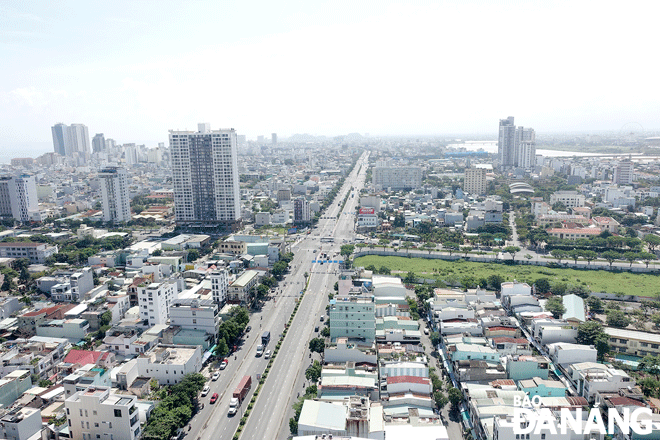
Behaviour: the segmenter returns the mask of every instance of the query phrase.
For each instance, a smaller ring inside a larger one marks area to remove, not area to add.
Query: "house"
[[[298,423],[298,436],[332,435],[339,438],[347,436],[363,436],[370,439],[385,440],[383,406],[378,403],[371,403],[367,398],[354,396],[346,399],[341,405],[313,400],[305,400],[302,409]]]
[[[63,305],[58,305],[30,311],[18,316],[18,322],[19,334],[29,336],[35,335],[37,326],[44,322],[56,319],[64,319],[66,312],[74,308],[75,304],[67,304]]]
[[[563,397],[566,395],[567,387],[561,382],[556,380],[542,379],[539,377],[535,377],[530,379],[520,380],[518,383],[519,390],[526,392],[531,400],[534,396],[547,397]]]
[[[549,375],[549,363],[543,356],[507,356],[505,359],[505,367],[508,378],[517,381],[538,377],[542,379],[547,379]]]
[[[577,344],[565,343],[554,343],[547,346],[549,354],[554,364],[565,367],[571,364],[586,362],[596,362],[597,358],[597,351],[593,346],[589,346]]]
[[[578,325],[586,321],[586,317],[584,303],[584,299],[574,294],[570,294],[562,296],[562,302],[566,310],[565,311],[562,316],[562,319],[573,325]]]

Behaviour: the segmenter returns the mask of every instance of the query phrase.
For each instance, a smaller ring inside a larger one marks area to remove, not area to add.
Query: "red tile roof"
[[[522,338],[502,337],[496,337],[491,339],[494,341],[492,342],[497,343],[504,343],[509,342],[519,344],[528,343],[527,339]]]
[[[27,317],[46,315],[48,315],[52,314],[56,312],[60,309],[66,307],[63,305],[59,305],[57,306],[47,307],[42,309],[24,313],[22,316]]]
[[[430,379],[425,377],[409,376],[393,376],[387,378],[387,384],[406,383],[411,383],[424,384],[426,385],[431,383]]]
[[[97,351],[79,350],[71,350],[64,359],[63,362],[67,363],[84,365],[91,364],[96,364],[99,359],[106,353]]]

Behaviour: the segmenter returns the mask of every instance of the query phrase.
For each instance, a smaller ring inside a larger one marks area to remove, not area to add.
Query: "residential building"
[[[530,169],[536,166],[536,153],[535,132],[533,129],[529,128],[518,127],[516,131],[516,139],[517,143],[516,148],[516,165],[521,168]]]
[[[602,369],[598,368],[593,368],[589,369],[583,369],[578,372],[578,378],[576,387],[579,394],[584,397],[590,402],[594,401],[597,393],[618,393],[620,389],[625,389],[634,387],[636,383],[634,379],[629,376],[625,371],[619,369],[613,368]]]
[[[111,393],[109,387],[90,387],[85,390],[77,392],[72,396],[66,399],[64,403],[66,408],[70,439],[75,440],[134,440],[139,438],[141,431],[138,410],[136,405],[138,397],[130,395],[119,395]]]
[[[368,438],[378,440],[385,440],[384,409],[382,405],[373,403],[363,397],[354,396],[346,398],[342,405],[314,400],[305,400],[303,406],[298,423],[298,436],[315,436],[320,439],[322,435],[333,436],[337,439],[344,438],[348,436]]]
[[[560,228],[551,228],[547,230],[548,235],[562,239],[574,240],[583,239],[587,239],[599,235],[602,231],[602,229],[595,227],[575,228],[565,227]]]
[[[240,220],[241,212],[237,155],[237,141],[235,129],[210,130],[208,124],[198,124],[198,132],[188,131],[170,131],[169,138],[172,163],[176,222],[183,224],[233,224]]]
[[[176,280],[169,280],[159,283],[151,283],[145,286],[138,286],[138,303],[140,311],[140,319],[147,321],[149,326],[161,324],[166,324],[169,317],[169,306],[178,296],[179,292]]]
[[[24,440],[33,439],[42,431],[42,425],[41,410],[37,408],[25,407],[18,407],[5,410],[0,415],[0,438],[11,440]]]
[[[309,201],[301,197],[294,199],[294,224],[305,224],[311,222],[311,214]]]
[[[76,319],[56,320],[47,321],[37,325],[36,330],[37,336],[41,336],[55,338],[64,338],[73,343],[76,343],[84,339],[89,331],[89,322],[83,319],[77,318]]]
[[[570,209],[578,207],[584,207],[585,203],[585,196],[577,191],[557,191],[550,195],[550,204],[551,206],[557,203],[562,203],[566,208]]]
[[[219,268],[214,270],[210,273],[213,301],[219,306],[224,305],[227,299],[229,282],[227,270],[223,268]]]
[[[560,366],[565,367],[571,364],[586,362],[596,362],[597,358],[597,351],[593,346],[589,346],[577,344],[565,343],[554,343],[547,346],[549,354],[554,364]]]
[[[228,286],[227,297],[227,302],[234,304],[249,303],[251,302],[254,295],[254,290],[259,281],[259,273],[255,270],[246,270],[232,283]]]
[[[542,379],[547,379],[549,375],[549,362],[543,356],[508,356],[506,363],[506,371],[509,379],[516,381],[538,377]]]
[[[106,144],[105,140],[104,135],[103,133],[97,133],[92,139],[92,151],[95,153],[103,152],[106,148]]]
[[[10,372],[0,379],[0,404],[3,407],[9,407],[27,390],[31,388],[33,384],[31,379],[30,370],[18,369]]]
[[[139,376],[150,377],[157,380],[162,385],[178,383],[186,374],[200,372],[202,367],[202,351],[201,346],[169,345],[159,344],[152,350],[139,356],[136,360],[136,364]]]
[[[89,155],[90,150],[90,146],[88,128],[82,124],[72,124],[68,126],[62,123],[59,123],[52,127],[52,131],[54,151],[62,156],[73,157],[77,156],[85,158]]]
[[[486,193],[487,189],[487,184],[486,179],[487,169],[483,168],[472,167],[465,169],[464,183],[463,188],[466,193],[477,195],[481,195]]]
[[[608,342],[611,349],[616,352],[641,357],[648,355],[660,356],[660,335],[653,333],[641,331],[621,329],[612,327],[604,327],[605,332],[609,338]]]
[[[393,361],[386,361],[381,359],[379,369],[381,379],[386,377],[405,376],[428,377],[429,370],[427,362],[424,359],[412,361],[401,361],[397,360]]]
[[[99,172],[99,178],[102,195],[103,215],[104,222],[123,223],[131,220],[130,201],[126,169],[118,167],[107,167]]]
[[[330,324],[330,337],[333,342],[338,338],[344,337],[363,340],[369,343],[375,340],[376,332],[375,304],[370,297],[359,295],[350,295],[346,296],[338,296],[331,301],[329,312]]]
[[[543,379],[539,377],[533,377],[535,378],[521,380],[517,383],[520,390],[526,392],[531,400],[534,396],[547,397],[565,397],[567,389],[565,385],[561,382],[556,380]]]
[[[235,256],[242,255],[247,253],[247,243],[242,241],[226,240],[219,243],[219,252],[221,253],[230,254]]]
[[[364,230],[374,229],[378,227],[379,221],[376,213],[375,208],[371,208],[361,207],[358,214],[357,219],[356,227],[359,229]]]
[[[506,119],[501,119],[499,122],[498,151],[498,158],[501,166],[506,167],[510,167],[515,165],[516,130],[514,123],[514,116],[510,116]]]
[[[629,160],[622,160],[614,169],[613,178],[612,182],[616,184],[627,185],[633,184],[634,176],[634,168],[633,163]]]
[[[422,171],[421,167],[415,166],[376,166],[373,170],[373,174],[372,178],[374,186],[384,189],[390,189],[394,190],[405,189],[416,189],[421,187],[422,179]]]
[[[21,222],[27,222],[33,220],[40,220],[39,215],[37,189],[35,177],[27,174],[21,174],[16,176],[6,176],[0,177],[0,217],[12,218]]]
[[[171,326],[178,326],[184,329],[201,330],[208,334],[217,335],[219,329],[220,321],[218,305],[213,300],[195,299],[176,299],[170,306],[169,313]]]
[[[62,123],[58,123],[51,128],[53,140],[54,152],[62,156],[71,156],[71,149],[69,137],[69,127]]]
[[[24,335],[36,335],[36,327],[44,322],[56,319],[65,319],[65,313],[75,306],[71,304],[62,305],[47,307],[41,309],[29,311],[19,316],[17,323],[21,333]]]

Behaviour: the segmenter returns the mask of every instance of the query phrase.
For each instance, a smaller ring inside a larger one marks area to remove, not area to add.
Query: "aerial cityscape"
[[[0,31],[0,52],[7,63],[0,75],[0,417],[0,438],[15,440],[561,440],[660,440],[660,131],[657,80],[647,62],[655,27],[652,2],[625,6],[605,2],[595,10],[579,2],[415,2],[349,3],[121,2],[109,4],[70,2],[1,3],[6,24]],[[617,33],[601,27],[608,21],[620,23]],[[616,51],[637,63],[612,61]]]

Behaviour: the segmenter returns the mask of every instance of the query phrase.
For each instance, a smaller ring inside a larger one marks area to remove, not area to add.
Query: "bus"
[[[332,237],[322,237],[320,240],[320,242],[330,243],[334,243],[334,238]]]
[[[269,343],[270,339],[270,333],[269,331],[265,331],[262,335],[261,340],[264,347]]]

